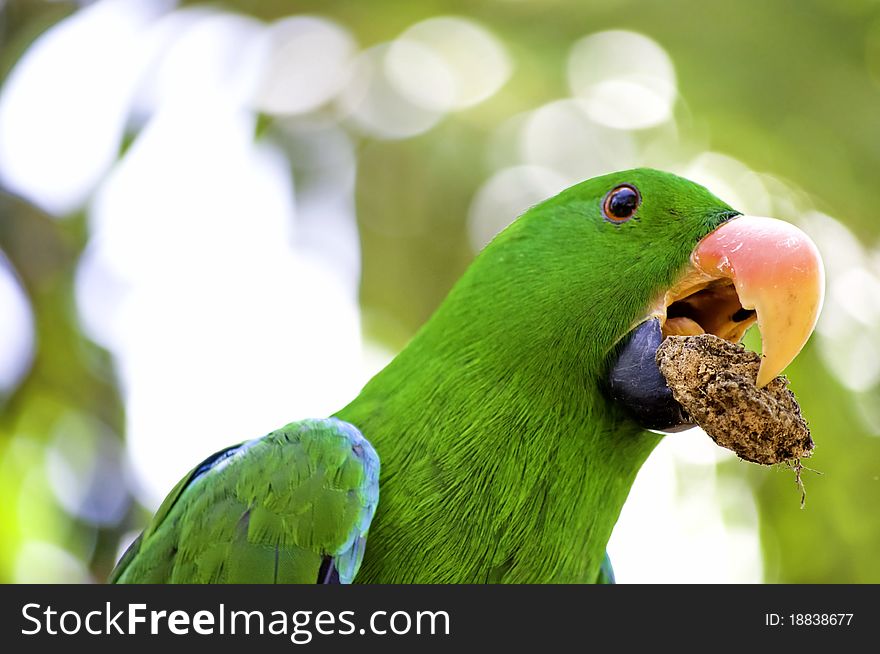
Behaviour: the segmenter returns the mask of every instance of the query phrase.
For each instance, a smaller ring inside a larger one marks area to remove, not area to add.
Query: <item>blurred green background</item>
[[[609,547],[621,582],[880,582],[880,235],[880,2],[870,0],[749,0],[730,2],[603,0],[342,1],[0,0],[0,581],[99,581],[179,476],[210,452],[302,417],[324,415],[343,405],[420,327],[486,240],[528,206],[582,178],[645,164],[689,175],[741,210],[795,221],[819,243],[828,272],[826,303],[816,334],[788,373],[818,445],[804,477],[808,497],[803,511],[792,472],[739,463],[698,432],[668,436],[641,473]]]

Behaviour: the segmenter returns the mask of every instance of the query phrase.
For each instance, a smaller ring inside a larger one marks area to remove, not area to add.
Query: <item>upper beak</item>
[[[755,311],[762,338],[762,359],[756,383],[758,387],[763,387],[784,370],[802,349],[814,328],[824,299],[824,270],[820,254],[815,244],[805,233],[790,223],[764,217],[740,216],[724,223],[700,241],[691,256],[692,271],[710,280],[731,279],[742,308]]]

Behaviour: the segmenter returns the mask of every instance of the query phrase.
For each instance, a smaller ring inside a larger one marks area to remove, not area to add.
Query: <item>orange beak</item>
[[[815,326],[824,299],[824,270],[818,249],[809,237],[794,225],[772,218],[741,216],[724,223],[700,242],[692,255],[692,271],[705,279],[732,281],[742,310],[754,310],[762,337],[763,356],[756,383],[758,387],[763,387],[784,370],[803,348]]]

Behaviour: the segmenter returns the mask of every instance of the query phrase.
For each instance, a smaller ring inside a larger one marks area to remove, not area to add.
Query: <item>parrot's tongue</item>
[[[609,388],[611,398],[623,405],[645,428],[666,431],[678,431],[692,426],[690,418],[674,398],[655,360],[658,349],[666,337],[711,334],[732,343],[738,343],[748,328],[757,322],[761,332],[763,353],[755,382],[758,389],[767,385],[794,359],[808,339],[816,323],[824,294],[824,270],[816,245],[798,227],[773,219],[742,216],[726,222],[701,240],[692,253],[690,264],[677,281],[657,297],[643,318],[622,340],[610,369]]]

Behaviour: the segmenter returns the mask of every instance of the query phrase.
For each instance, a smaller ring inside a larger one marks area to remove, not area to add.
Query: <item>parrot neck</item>
[[[359,582],[380,583],[591,582],[596,579],[608,539],[640,467],[661,437],[643,431],[603,397],[598,382],[604,368],[604,351],[575,330],[551,330],[538,322],[546,317],[489,311],[490,319],[458,312],[474,302],[456,301],[456,290],[403,352],[366,385],[360,396],[336,415],[356,426],[375,447],[381,460],[379,508],[370,529]],[[534,334],[550,334],[545,342]]]

